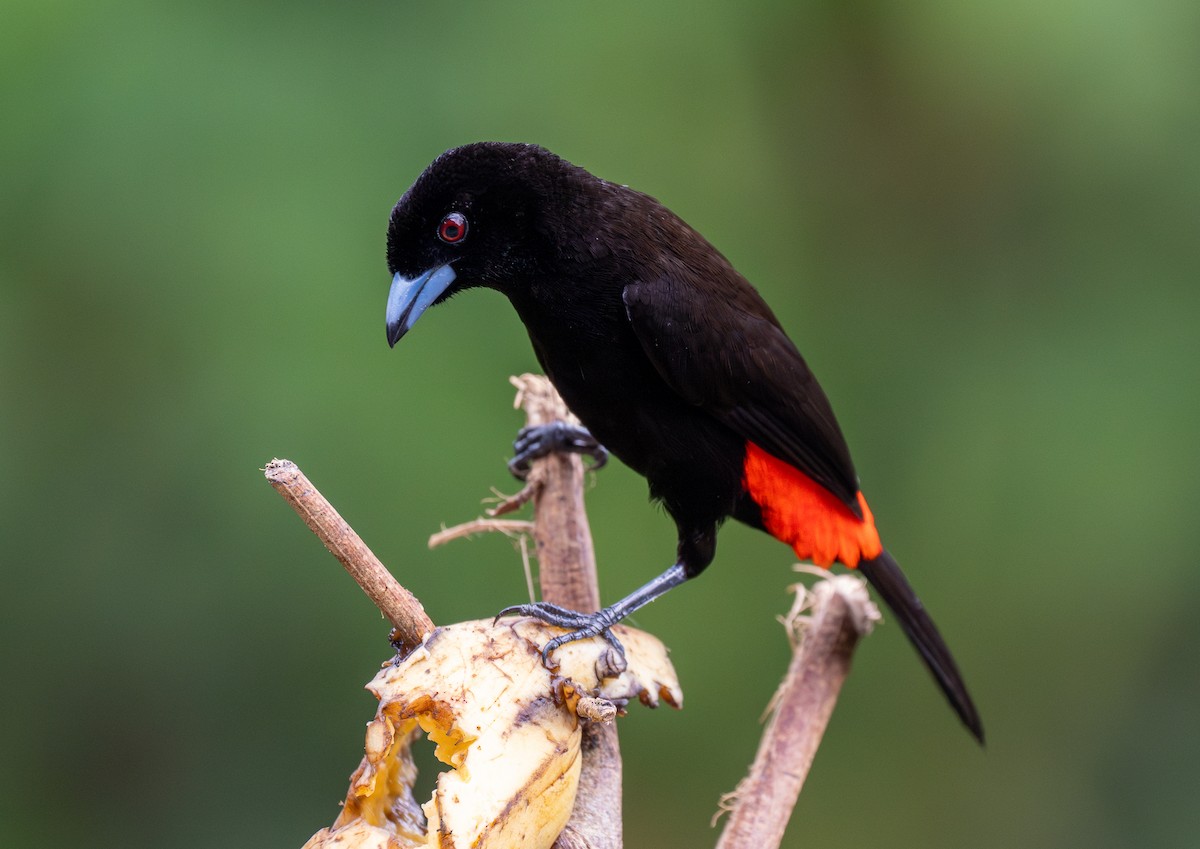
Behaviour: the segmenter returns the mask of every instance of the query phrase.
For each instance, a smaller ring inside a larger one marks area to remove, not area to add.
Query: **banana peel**
[[[645,632],[619,625],[612,630],[626,648],[627,667],[614,676],[607,642],[599,638],[571,642],[554,652],[559,668],[551,673],[542,663],[540,647],[563,631],[529,617],[467,622],[435,629],[421,646],[400,661],[387,664],[367,687],[380,701],[376,716],[367,726],[365,756],[352,776],[344,807],[332,826],[316,833],[303,849],[549,849],[566,824],[574,804],[580,773],[580,716],[595,717],[597,703],[614,705],[619,714],[634,698],[653,708],[661,701],[680,708],[683,697],[663,643]],[[419,805],[411,792],[416,776],[410,745],[424,732],[436,745],[435,758],[452,768],[440,774],[432,799]]]

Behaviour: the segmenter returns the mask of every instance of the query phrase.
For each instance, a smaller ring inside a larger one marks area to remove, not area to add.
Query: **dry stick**
[[[591,535],[583,500],[584,467],[578,454],[554,453],[534,461],[529,475],[534,506],[534,534],[543,600],[586,613],[600,609],[600,600]],[[578,795],[570,820],[555,844],[555,849],[619,849],[623,846],[621,812],[622,767],[615,724],[586,722],[582,725],[582,767]],[[547,424],[557,420],[578,423],[547,379],[541,376],[528,374],[510,379],[518,390],[516,405],[525,408],[528,425]]]
[[[395,628],[392,641],[405,652],[415,649],[435,627],[420,602],[394,578],[360,538],[292,461],[274,459],[263,470],[267,479],[292,507],[342,565]]]
[[[499,532],[508,535],[518,535],[526,533],[532,533],[534,526],[532,522],[520,520],[509,520],[487,519],[480,518],[451,527],[431,535],[427,543],[430,549],[443,545],[454,540],[486,532]]]
[[[820,581],[812,590],[813,608],[786,675],[774,700],[776,708],[762,738],[750,773],[737,787],[731,816],[717,844],[717,849],[770,849],[778,847],[850,667],[852,655],[860,638],[868,633],[880,614],[871,602],[863,581],[845,574]]]

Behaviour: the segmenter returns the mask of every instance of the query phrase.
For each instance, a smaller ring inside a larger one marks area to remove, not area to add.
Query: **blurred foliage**
[[[504,377],[536,367],[520,324],[498,295],[476,292],[428,315],[395,352],[385,346],[383,232],[390,205],[438,151],[476,139],[537,141],[602,176],[652,192],[715,241],[772,302],[834,399],[883,532],[948,636],[975,691],[990,737],[983,753],[961,731],[896,628],[884,627],[864,644],[798,810],[787,846],[1172,847],[1200,843],[1200,733],[1196,728],[1200,525],[1193,516],[1200,408],[1200,99],[1200,7],[1182,0],[995,4],[826,2],[646,3],[125,3],[6,3],[0,40],[0,531],[4,540],[0,840],[4,846],[297,846],[334,817],[374,702],[360,688],[388,653],[383,622],[256,471],[274,455],[295,459],[440,621],[481,617],[525,595],[518,559],[502,538],[426,550],[427,533],[475,514],[489,485],[512,489],[502,464],[518,420]],[[787,648],[773,615],[786,609],[789,552],[761,534],[730,526],[711,572],[637,618],[671,645],[688,697],[684,713],[635,711],[624,725],[629,846],[710,846],[709,816],[748,763]],[[613,599],[666,566],[673,530],[632,473],[617,467],[598,476],[590,498],[605,595]]]

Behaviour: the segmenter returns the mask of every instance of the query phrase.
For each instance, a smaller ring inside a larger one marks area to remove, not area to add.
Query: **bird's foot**
[[[561,646],[574,641],[600,636],[608,643],[609,648],[597,663],[597,670],[601,678],[615,677],[626,669],[627,663],[623,645],[610,629],[621,618],[609,608],[593,613],[583,613],[545,602],[510,606],[501,611],[495,618],[512,615],[533,617],[554,626],[570,629],[568,633],[556,637],[547,642],[541,651],[543,663],[550,670],[558,669],[558,665],[551,657],[552,653]]]
[[[560,421],[556,421],[548,424],[529,426],[521,429],[514,443],[514,456],[508,463],[509,471],[521,481],[527,477],[533,460],[557,451],[585,454],[593,458],[591,469],[595,470],[605,466],[609,453],[585,428]]]

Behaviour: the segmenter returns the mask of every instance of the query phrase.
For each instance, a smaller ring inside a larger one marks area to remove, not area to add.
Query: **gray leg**
[[[602,635],[624,661],[624,649],[609,628],[632,613],[688,580],[686,569],[682,563],[676,563],[660,575],[612,605],[594,613],[582,613],[544,602],[516,605],[504,609],[497,616],[513,615],[532,616],[554,626],[572,629],[569,633],[554,638],[547,643],[542,652],[544,663],[549,667],[554,668],[549,655],[559,647],[570,642]]]

